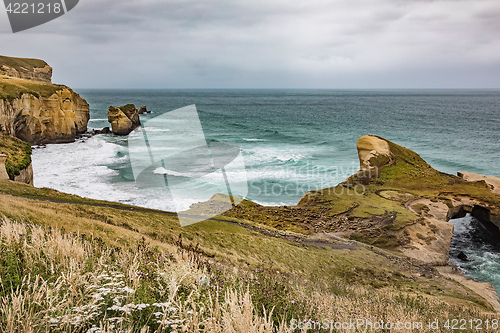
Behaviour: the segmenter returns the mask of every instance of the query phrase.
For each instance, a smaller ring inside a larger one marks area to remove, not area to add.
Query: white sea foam
[[[213,184],[217,184],[220,179],[216,179],[215,175],[210,174],[205,177],[204,181],[192,186],[197,186],[195,191],[190,188],[176,192],[176,200],[174,204],[168,190],[164,187],[150,188],[138,188],[135,182],[122,179],[119,175],[119,171],[111,169],[109,165],[121,163],[125,164],[128,160],[128,155],[122,153],[126,149],[117,144],[104,140],[101,136],[95,136],[85,141],[34,148],[33,153],[34,185],[38,187],[46,187],[72,194],[94,199],[113,201],[150,208],[172,211],[179,211],[184,210],[194,203],[207,200],[215,193]],[[220,187],[218,191],[223,192],[226,187]],[[154,170],[160,173],[164,170]]]
[[[266,141],[265,139],[249,138],[243,138],[244,141],[251,142],[261,142]]]
[[[245,159],[252,163],[264,163],[268,164],[277,161],[282,162],[291,161],[289,160],[297,161],[309,159],[313,156],[303,149],[297,148],[283,147],[279,148],[274,146],[267,146],[265,147],[252,147],[245,149]]]
[[[48,145],[42,148],[37,148],[33,150],[33,158],[34,180],[35,186],[40,187],[48,187],[63,191],[67,193],[98,199],[110,199],[116,201],[127,200],[129,196],[125,193],[120,193],[115,191],[111,183],[111,178],[119,173],[105,165],[114,162],[117,157],[118,146],[108,142],[98,137],[93,137],[83,142],[79,141],[74,143],[55,145]]]
[[[165,187],[141,188],[132,180],[123,178],[117,170],[127,165],[129,158],[122,138],[113,137],[114,142],[105,136],[95,136],[86,140],[68,144],[54,145],[34,149],[33,154],[34,181],[36,187],[47,187],[73,194],[95,199],[113,201],[150,208],[174,211],[186,210],[191,204],[206,200],[218,192],[224,193],[227,189],[221,182],[220,175],[215,173],[207,174],[185,190],[176,190],[174,203],[169,191]],[[333,186],[345,179],[345,175],[318,168],[312,161],[313,152],[295,147],[250,147],[244,151],[246,170],[232,169],[226,170],[227,177],[237,181],[248,182],[248,186],[253,186],[255,196],[255,186],[271,185],[276,186],[286,186],[288,192],[281,195],[262,191],[263,195],[249,198],[267,204],[295,204],[309,185],[313,189]],[[153,173],[175,175],[173,171],[157,168]]]

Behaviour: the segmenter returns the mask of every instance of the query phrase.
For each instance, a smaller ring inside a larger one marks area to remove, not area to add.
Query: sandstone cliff
[[[0,91],[0,134],[14,136],[33,144],[60,143],[71,142],[75,140],[77,134],[86,132],[89,118],[89,106],[87,102],[70,88],[63,85],[56,85],[51,83],[51,68],[44,62],[40,60],[0,57]]]
[[[141,124],[137,108],[132,104],[128,104],[120,107],[116,107],[110,106],[108,113],[108,122],[110,122],[112,127],[112,132],[117,135],[127,135]]]
[[[11,77],[32,80],[44,82],[51,83],[52,69],[45,61],[37,59],[23,58],[17,58],[2,56],[0,56],[0,74],[5,75]]]

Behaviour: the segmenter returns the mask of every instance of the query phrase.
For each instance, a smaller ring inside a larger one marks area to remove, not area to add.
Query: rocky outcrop
[[[468,172],[457,172],[457,175],[462,178],[468,181],[473,182],[482,182],[487,183],[493,193],[497,195],[500,195],[500,178],[492,176],[486,176],[474,173]]]
[[[39,68],[33,68],[32,70],[28,70],[23,68],[19,69],[5,65],[2,65],[0,68],[5,74],[7,76],[17,78],[32,80],[44,82],[51,83],[52,71],[52,67],[47,65],[43,67]]]
[[[312,209],[316,215],[321,212],[320,221],[314,225],[314,232],[319,233],[324,232],[392,250],[424,262],[429,265],[437,267],[442,274],[459,282],[473,290],[487,300],[496,310],[500,310],[499,299],[491,285],[465,278],[449,261],[450,246],[453,234],[453,224],[449,223],[450,218],[461,217],[468,213],[478,218],[489,231],[500,239],[500,178],[462,172],[456,176],[440,172],[429,165],[416,153],[385,139],[374,136],[364,136],[359,139],[357,146],[360,163],[360,171],[335,187],[306,193],[297,205],[303,209]]]
[[[33,170],[32,165],[31,163],[28,167],[19,171],[19,175],[18,175],[14,177],[14,181],[19,182],[25,183],[31,185],[33,185]]]
[[[357,147],[360,164],[360,172],[357,174],[364,183],[368,183],[370,179],[377,176],[380,169],[391,164],[394,160],[394,155],[390,150],[388,142],[376,136],[367,135],[360,138],[357,143]]]
[[[28,167],[24,169],[19,171],[19,175],[15,176],[14,177],[14,181],[22,182],[28,184],[33,184],[33,171],[32,166],[30,163]],[[9,180],[10,178],[6,170],[5,163],[6,163],[7,155],[3,154],[0,154],[0,180]]]
[[[392,162],[393,158],[393,154],[390,150],[388,142],[376,136],[367,135],[360,138],[357,143],[357,148],[360,165],[361,169],[365,169],[380,168],[387,165]]]
[[[139,114],[147,114],[152,112],[148,110],[147,109],[146,105],[142,105],[144,106],[141,106],[139,110]]]
[[[137,108],[132,104],[128,104],[120,107],[116,107],[110,106],[108,110],[108,120],[111,124],[112,132],[117,135],[127,135],[141,124]]]
[[[89,118],[89,106],[86,101],[70,88],[63,85],[51,84],[52,68],[43,61],[37,59],[15,58],[0,56],[0,135],[7,135],[17,137],[32,144],[63,143],[74,141],[77,135],[86,132]]]
[[[96,129],[93,130],[92,135],[106,134],[110,134],[111,132],[111,131],[109,127],[105,127],[100,130]]]
[[[7,155],[3,154],[0,154],[0,180],[9,180],[9,176],[8,175],[5,167],[5,163],[7,158]]]
[[[16,58],[12,57],[0,56],[0,73],[9,77],[32,80],[48,83],[51,83],[52,69],[45,61],[37,59],[23,58]]]
[[[86,132],[89,118],[89,106],[86,101],[68,87],[64,87],[47,97],[37,96],[28,93],[22,94],[19,98],[13,99],[0,99],[0,131],[3,134],[17,137],[32,144],[60,143],[73,142],[78,134]]]

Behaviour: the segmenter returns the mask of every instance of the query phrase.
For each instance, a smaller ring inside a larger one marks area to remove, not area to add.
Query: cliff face
[[[20,98],[0,100],[0,130],[3,134],[17,137],[32,144],[59,143],[70,142],[74,141],[76,135],[86,131],[89,118],[89,106],[87,102],[76,93],[68,88],[62,88],[48,97],[38,97],[32,94],[26,93],[22,94]]]
[[[315,226],[314,232],[326,231],[366,243],[399,251],[409,256],[437,266],[447,265],[449,258],[449,250],[454,226],[448,220],[468,213],[479,218],[486,227],[499,232],[500,226],[500,179],[465,173],[459,173],[460,177],[436,171],[416,153],[406,148],[377,136],[365,136],[360,138],[357,145],[360,162],[360,171],[335,187],[306,193],[297,206],[318,211],[321,219]]]
[[[71,142],[75,140],[76,135],[86,131],[89,118],[89,106],[87,102],[70,88],[65,86],[52,84],[51,79],[52,69],[42,60],[0,57],[0,120],[0,134],[17,137],[32,144],[60,143]]]
[[[11,77],[32,80],[44,82],[51,83],[52,69],[45,61],[37,59],[23,58],[16,58],[12,57],[0,56],[0,74],[5,75]]]
[[[32,80],[44,82],[51,83],[52,67],[47,65],[43,67],[39,68],[33,68],[33,70],[20,70],[3,64],[0,68],[5,74],[7,76],[17,78]]]

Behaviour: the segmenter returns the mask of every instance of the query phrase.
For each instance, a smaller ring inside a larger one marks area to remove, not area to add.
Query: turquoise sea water
[[[454,234],[450,248],[450,261],[454,264],[466,275],[470,276],[479,281],[492,283],[495,287],[498,293],[500,293],[500,245],[498,241],[498,236],[493,234],[489,231],[475,218],[468,214],[464,217],[450,220],[454,225]],[[456,257],[461,251],[467,256],[467,260],[461,260]]]
[[[360,136],[368,134],[378,135],[416,151],[436,169],[454,174],[458,171],[467,171],[500,177],[500,90],[391,90],[369,91],[311,90],[78,90],[89,103],[91,112],[90,128],[102,128],[109,125],[107,121],[107,110],[110,105],[118,106],[133,102],[136,106],[147,105],[153,114],[141,116],[143,121],[174,109],[193,104],[197,106],[202,126],[208,141],[229,142],[240,145],[244,157],[249,188],[248,199],[269,205],[294,205],[307,190],[334,186],[356,171],[359,165],[355,143]],[[161,189],[140,189],[135,186],[128,158],[126,138],[113,136],[99,135],[86,140],[64,145],[52,145],[34,150],[35,185],[55,188],[67,192],[98,199],[104,199],[168,210],[173,209]],[[485,254],[494,250],[476,247],[477,260],[497,260]],[[183,200],[185,207],[200,200],[187,193]],[[489,272],[477,274],[472,270],[467,273],[485,280],[484,275],[492,276]]]

